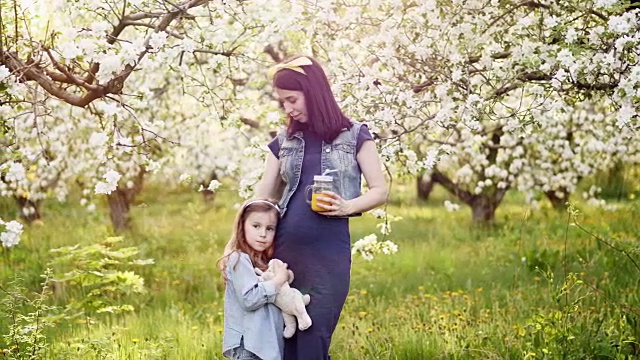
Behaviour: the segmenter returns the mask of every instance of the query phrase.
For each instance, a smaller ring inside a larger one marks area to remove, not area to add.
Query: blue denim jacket
[[[335,169],[339,171],[330,174],[334,179],[334,191],[347,200],[358,198],[361,194],[361,171],[356,158],[356,144],[362,123],[352,121],[353,126],[349,129],[345,129],[330,143],[322,142],[321,171],[323,172],[329,169]],[[289,200],[298,187],[301,175],[302,164],[304,156],[304,141],[302,132],[298,131],[288,138],[284,131],[277,135],[280,146],[279,158],[280,162],[280,173],[285,185],[279,205],[282,210],[281,217],[285,214]],[[361,214],[352,214],[356,216]]]
[[[224,314],[223,353],[226,357],[231,357],[233,350],[240,345],[242,340],[245,349],[253,353],[263,360],[281,360],[283,356],[284,342],[283,334],[284,324],[282,313],[273,303],[277,291],[272,281],[259,282],[250,258],[247,254],[235,251],[231,254],[226,267],[227,281],[225,295]]]

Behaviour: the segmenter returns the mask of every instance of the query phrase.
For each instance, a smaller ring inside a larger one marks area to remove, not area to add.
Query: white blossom
[[[16,245],[20,242],[20,236],[23,231],[23,225],[15,220],[7,222],[5,222],[0,218],[0,225],[4,225],[5,229],[0,234],[0,241],[3,247],[8,248],[12,247]]]
[[[398,246],[390,240],[379,242],[375,234],[370,234],[359,240],[355,242],[352,248],[352,255],[360,254],[365,260],[370,261],[374,259],[376,255],[381,254],[388,255],[396,253],[398,250]]]
[[[156,32],[151,35],[149,41],[149,45],[154,49],[159,49],[166,44],[168,36],[167,32],[162,31],[160,32]]]
[[[460,210],[460,205],[452,202],[448,200],[445,200],[444,203],[445,208],[450,212],[455,212]]]
[[[0,81],[2,81],[11,75],[11,73],[8,68],[4,65],[0,65]]]

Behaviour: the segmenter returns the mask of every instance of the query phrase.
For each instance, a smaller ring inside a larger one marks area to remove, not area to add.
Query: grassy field
[[[394,223],[390,238],[401,247],[397,255],[381,255],[369,262],[355,256],[353,263],[351,291],[332,342],[332,359],[631,359],[640,355],[639,229],[640,203],[632,199],[619,204],[617,212],[594,209],[578,204],[580,227],[574,226],[569,214],[548,209],[532,210],[512,196],[498,211],[496,227],[488,229],[472,228],[468,210],[450,213],[440,205],[448,197],[439,188],[428,202],[416,202],[412,191],[397,187],[387,212],[404,219]],[[104,205],[93,215],[73,204],[46,203],[43,221],[26,228],[21,243],[11,250],[1,249],[0,283],[1,287],[0,349],[6,358],[26,358],[41,350],[40,359],[220,359],[223,285],[215,264],[228,238],[237,200],[233,193],[221,193],[213,206],[205,205],[200,196],[186,191],[163,192],[160,186],[151,186],[140,196],[133,210],[133,228],[120,243],[104,242],[111,234]],[[54,277],[87,264],[135,272],[144,279],[145,292],[136,292],[135,276],[125,272],[117,280],[122,287],[95,284],[95,272],[73,273],[83,286],[59,283],[42,295],[40,283],[46,267],[54,267]],[[351,221],[352,242],[376,231],[377,220],[369,215]],[[114,257],[111,264],[90,260],[90,245],[103,243]],[[5,220],[14,217],[14,204],[2,203],[0,215]],[[154,265],[127,264],[133,259],[154,259]],[[54,254],[50,249],[77,244],[81,247]],[[118,314],[122,304],[132,305],[134,310]],[[126,259],[127,247],[140,252]],[[51,260],[65,258],[69,260],[50,266]],[[111,311],[97,312],[106,305],[111,305]],[[39,330],[47,320],[53,325]]]

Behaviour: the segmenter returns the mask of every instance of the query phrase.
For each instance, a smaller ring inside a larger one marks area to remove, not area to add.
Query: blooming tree
[[[121,229],[127,228],[129,207],[148,173],[154,173],[164,165],[172,165],[164,173],[183,172],[198,176],[215,172],[224,175],[235,173],[243,149],[253,135],[243,141],[230,134],[237,134],[243,119],[255,114],[251,106],[260,92],[248,90],[255,82],[252,74],[262,74],[269,63],[264,53],[265,39],[287,23],[286,18],[260,3],[232,2],[184,1],[179,3],[147,1],[86,1],[71,2],[64,1],[15,1],[2,4],[2,14],[17,15],[3,17],[0,52],[0,90],[11,97],[0,105],[4,131],[2,140],[8,155],[1,159],[3,174],[2,195],[15,197],[36,204],[21,210],[28,212],[40,201],[54,193],[64,200],[70,183],[79,183],[85,188],[83,202],[90,210],[94,207],[92,199],[94,194],[108,194],[114,227]],[[262,75],[257,81],[265,84],[266,78]],[[238,13],[251,16],[240,19]],[[228,159],[227,154],[240,154]],[[180,180],[176,175],[173,184]]]
[[[567,197],[584,174],[610,167],[617,161],[638,157],[634,139],[638,124],[637,110],[640,68],[637,62],[640,37],[638,10],[630,10],[624,2],[598,0],[594,1],[441,1],[429,0],[411,3],[397,1],[351,2],[345,8],[329,0],[317,2],[317,8],[306,7],[303,13],[311,27],[309,43],[317,56],[327,59],[343,103],[352,117],[365,120],[380,139],[383,158],[389,167],[401,173],[416,174],[425,168],[432,178],[472,208],[473,219],[480,224],[493,221],[496,210],[507,191],[514,188],[531,193],[541,192],[558,198]]]
[[[637,161],[638,149],[633,140],[638,126],[637,110],[640,68],[638,64],[639,13],[623,2],[605,0],[515,1],[478,0],[372,1],[353,0],[283,1],[228,1],[184,0],[179,2],[135,0],[21,1],[2,2],[0,64],[2,143],[10,152],[3,159],[3,194],[36,200],[36,193],[63,195],[70,181],[80,182],[87,189],[86,206],[91,206],[90,193],[108,193],[117,211],[127,214],[129,204],[148,174],[176,181],[187,176],[205,188],[217,187],[212,174],[236,177],[245,196],[260,176],[268,133],[281,123],[264,72],[282,53],[309,53],[324,61],[341,104],[351,118],[366,122],[376,137],[386,168],[393,174],[414,176],[424,171],[471,208],[475,222],[491,222],[505,194],[512,189],[526,192],[533,202],[543,193],[557,204],[565,202],[583,177],[621,161]],[[39,181],[37,186],[31,185],[28,174]]]

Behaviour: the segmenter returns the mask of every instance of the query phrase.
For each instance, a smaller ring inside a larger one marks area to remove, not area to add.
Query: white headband
[[[254,199],[256,200],[251,200],[244,204],[243,208],[243,212],[249,205],[256,203],[265,203],[271,206],[279,213],[280,213],[280,209],[278,205],[265,200],[259,199]]]

